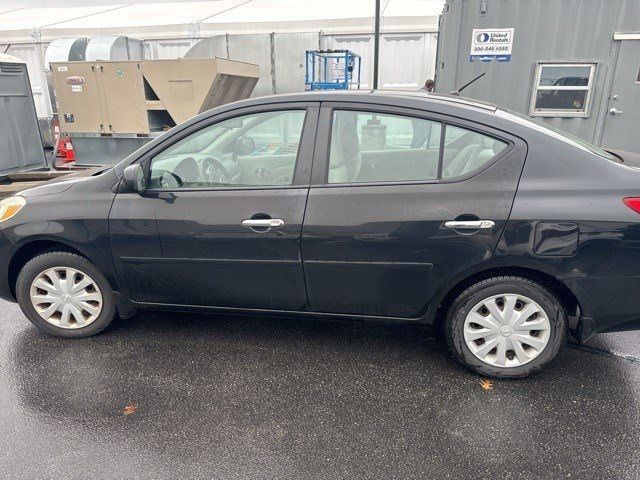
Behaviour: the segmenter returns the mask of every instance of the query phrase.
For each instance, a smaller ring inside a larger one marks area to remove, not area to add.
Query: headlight
[[[0,201],[0,222],[3,222],[13,217],[24,207],[26,203],[26,199],[20,196],[13,196]]]

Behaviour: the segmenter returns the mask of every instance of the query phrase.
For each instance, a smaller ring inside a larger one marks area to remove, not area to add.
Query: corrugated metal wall
[[[304,83],[305,69],[304,60],[303,56],[305,51],[319,48],[320,41],[318,33],[286,33],[273,35],[276,93],[291,93],[304,91],[305,87]]]
[[[352,51],[361,56],[361,89],[367,89],[372,88],[373,68],[373,60],[374,42],[372,34],[363,34],[359,35],[322,35],[321,42],[322,49],[344,49]],[[379,78],[379,84],[382,85],[382,80]]]
[[[437,39],[438,34],[434,33],[381,33],[379,82],[380,88],[416,90],[424,84],[425,80],[434,76]],[[347,49],[353,51],[362,57],[362,76],[361,89],[371,88],[373,75],[373,51],[374,41],[373,34],[364,34],[360,35],[324,35],[321,39],[322,49]]]
[[[536,62],[569,61],[598,62],[589,118],[547,118],[543,120],[590,141],[598,141],[598,132],[603,122],[607,82],[611,74],[611,61],[615,58],[614,31],[640,30],[640,1],[633,0],[486,0],[486,14],[481,14],[482,0],[448,0],[441,21],[437,73],[437,91],[447,93],[485,71],[487,75],[463,92],[465,96],[488,101],[527,114],[532,93]],[[490,62],[469,62],[472,29],[477,28],[506,28],[515,27],[512,59],[509,63]]]
[[[274,89],[273,74],[271,67],[271,57],[270,34],[258,34],[254,35],[228,35],[228,54],[230,59],[252,63],[256,64],[260,66],[260,78],[255,88],[252,96],[258,96],[269,95],[275,93]]]
[[[0,45],[0,52],[9,54],[24,60],[27,64],[35,106],[38,116],[46,116],[50,114],[51,110],[47,85],[44,69],[44,52],[47,45],[32,44]]]
[[[434,78],[436,57],[437,33],[412,33],[410,34],[384,34],[381,39],[380,52],[380,82],[381,88],[394,88],[416,90],[424,85],[425,80]]]
[[[252,96],[261,96],[276,93],[290,93],[304,91],[304,51],[314,49],[318,49],[320,44],[320,38],[318,33],[278,33],[274,34],[248,34],[226,35],[206,38],[196,45],[185,55],[189,58],[208,58],[215,56],[258,64],[261,71],[261,77],[254,91]]]
[[[223,35],[204,39],[184,55],[191,58],[205,58],[216,56],[259,64],[261,71],[261,77],[252,96],[258,96],[276,93],[287,93],[304,91],[304,54],[305,50],[326,49],[347,49],[355,52],[362,56],[361,88],[365,89],[370,88],[373,74],[373,34],[357,34],[323,35],[319,33],[276,33],[274,34],[249,34]],[[386,33],[381,36],[380,79],[381,88],[399,88],[417,90],[427,78],[434,78],[437,33]]]
[[[195,41],[195,43],[188,51],[181,54],[182,57],[191,58],[211,58],[215,57],[222,58],[228,58],[227,39],[227,35],[218,35],[205,38],[205,39]]]
[[[195,44],[199,42],[199,39],[169,39],[167,40],[148,40],[143,42],[144,48],[144,58],[149,59],[171,59],[182,58]]]

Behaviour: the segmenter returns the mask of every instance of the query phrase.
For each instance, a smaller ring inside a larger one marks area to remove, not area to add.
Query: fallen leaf
[[[493,389],[493,385],[492,381],[485,379],[484,379],[479,382],[484,390],[489,390]]]
[[[122,411],[124,415],[129,415],[133,414],[136,410],[137,408],[135,404],[130,404],[126,406],[125,406]]]

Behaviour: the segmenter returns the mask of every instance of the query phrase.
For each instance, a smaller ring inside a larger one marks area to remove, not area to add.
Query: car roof
[[[428,92],[420,90],[416,91],[394,90],[363,90],[331,91],[311,91],[300,93],[273,95],[255,98],[245,101],[249,103],[294,102],[317,101],[321,102],[342,101],[356,101],[362,103],[376,103],[382,100],[405,99],[416,100],[426,104],[432,103],[445,104],[475,110],[481,110],[487,112],[495,112],[498,107],[494,105],[455,95],[450,95]]]

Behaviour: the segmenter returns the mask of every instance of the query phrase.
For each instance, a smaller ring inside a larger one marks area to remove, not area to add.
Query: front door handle
[[[241,222],[242,226],[250,228],[278,228],[284,226],[285,223],[284,220],[275,218],[271,218],[267,219],[246,219]]]
[[[449,221],[445,222],[445,227],[450,228],[456,230],[469,230],[490,229],[495,226],[495,222],[491,220],[478,220],[476,221]]]

